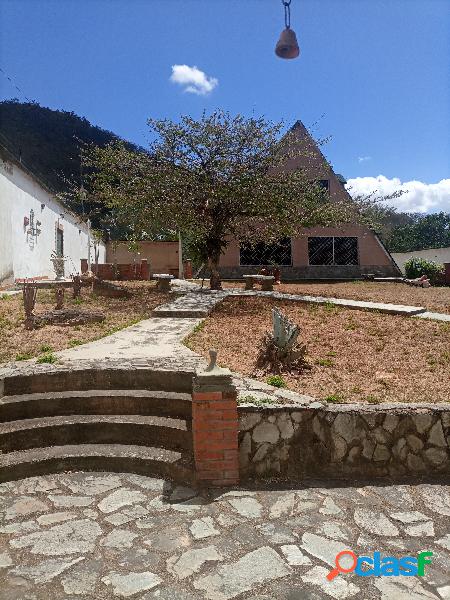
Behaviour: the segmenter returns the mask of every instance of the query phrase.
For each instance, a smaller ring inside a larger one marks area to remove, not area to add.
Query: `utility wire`
[[[14,80],[8,74],[4,69],[0,67],[0,71],[2,72],[4,76],[11,84],[28,102],[32,103],[33,101],[29,99],[19,86],[17,86]]]

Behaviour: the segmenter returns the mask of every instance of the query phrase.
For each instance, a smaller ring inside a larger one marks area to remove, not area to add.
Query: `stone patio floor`
[[[318,600],[322,598],[403,600],[450,599],[450,487],[431,484],[345,487],[312,483],[307,487],[235,490],[200,494],[189,488],[177,487],[166,481],[128,474],[71,473],[26,479],[0,485],[0,600],[36,600],[134,598],[141,600],[222,600],[234,598],[250,600]],[[330,583],[325,576],[333,568],[335,555],[342,549],[351,549],[357,554],[370,554],[377,550],[384,556],[414,555],[421,550],[434,552],[432,564],[426,567],[424,577],[359,577],[354,574],[341,574]]]

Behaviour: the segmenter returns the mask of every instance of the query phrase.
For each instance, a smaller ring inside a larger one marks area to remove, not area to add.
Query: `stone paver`
[[[321,600],[329,598],[364,600],[446,600],[450,592],[450,487],[438,484],[341,486],[311,482],[307,486],[288,489],[245,489],[199,493],[193,489],[181,486],[173,487],[170,482],[126,474],[69,473],[43,478],[32,478],[0,485],[0,599],[40,600],[133,598],[137,600]],[[336,552],[347,548],[359,555],[369,555],[377,550],[384,556],[414,555],[423,550],[434,552],[432,564],[426,567],[425,577],[359,577],[353,573],[339,576],[330,583],[325,576],[333,566]],[[57,496],[75,499],[68,510],[55,510]],[[80,497],[93,500],[88,508],[78,501]]]

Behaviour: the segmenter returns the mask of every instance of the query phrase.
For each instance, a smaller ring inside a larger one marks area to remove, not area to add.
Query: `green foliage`
[[[269,397],[257,398],[251,395],[244,396],[239,396],[237,402],[239,405],[244,404],[251,404],[257,406],[265,406],[274,404],[278,403],[276,399]]]
[[[325,367],[329,367],[333,366],[333,362],[331,359],[327,358],[323,359],[317,359],[316,363],[321,366]]]
[[[86,343],[82,340],[76,339],[72,339],[68,341],[68,346],[72,348],[83,344],[84,343]]]
[[[40,347],[40,351],[41,353],[45,353],[52,352],[53,350],[53,348],[49,345],[45,344]]]
[[[337,403],[337,404],[345,402],[344,396],[341,393],[337,392],[336,393],[329,395],[324,398],[324,401],[330,403]]]
[[[375,396],[371,395],[370,395],[365,398],[365,401],[370,404],[380,404],[381,402],[381,400]]]
[[[443,266],[435,262],[421,258],[413,257],[404,264],[406,277],[412,279],[427,275],[431,283],[435,284],[439,282],[442,276],[443,270]]]
[[[278,375],[274,375],[267,377],[266,381],[267,383],[268,384],[278,388],[286,388],[287,386],[286,382],[285,381],[282,376]]]
[[[43,364],[45,363],[52,364],[58,361],[57,357],[51,352],[49,353],[44,354],[37,359],[37,363]]]
[[[407,224],[402,224],[393,228],[387,237],[386,241],[388,249],[392,252],[404,252],[415,251],[424,249],[450,247],[450,213],[441,212],[427,215],[415,214],[409,215],[411,221]]]
[[[28,353],[18,353],[17,355],[16,353],[15,360],[17,361],[21,361],[28,360],[32,358],[32,355]]]

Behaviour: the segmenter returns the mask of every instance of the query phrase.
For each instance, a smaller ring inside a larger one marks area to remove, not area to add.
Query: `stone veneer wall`
[[[239,434],[241,479],[278,476],[296,480],[308,477],[322,477],[362,479],[369,477],[434,476],[450,475],[450,405],[390,405],[374,406],[355,405],[304,407],[299,406],[255,407],[247,405],[239,407]]]

